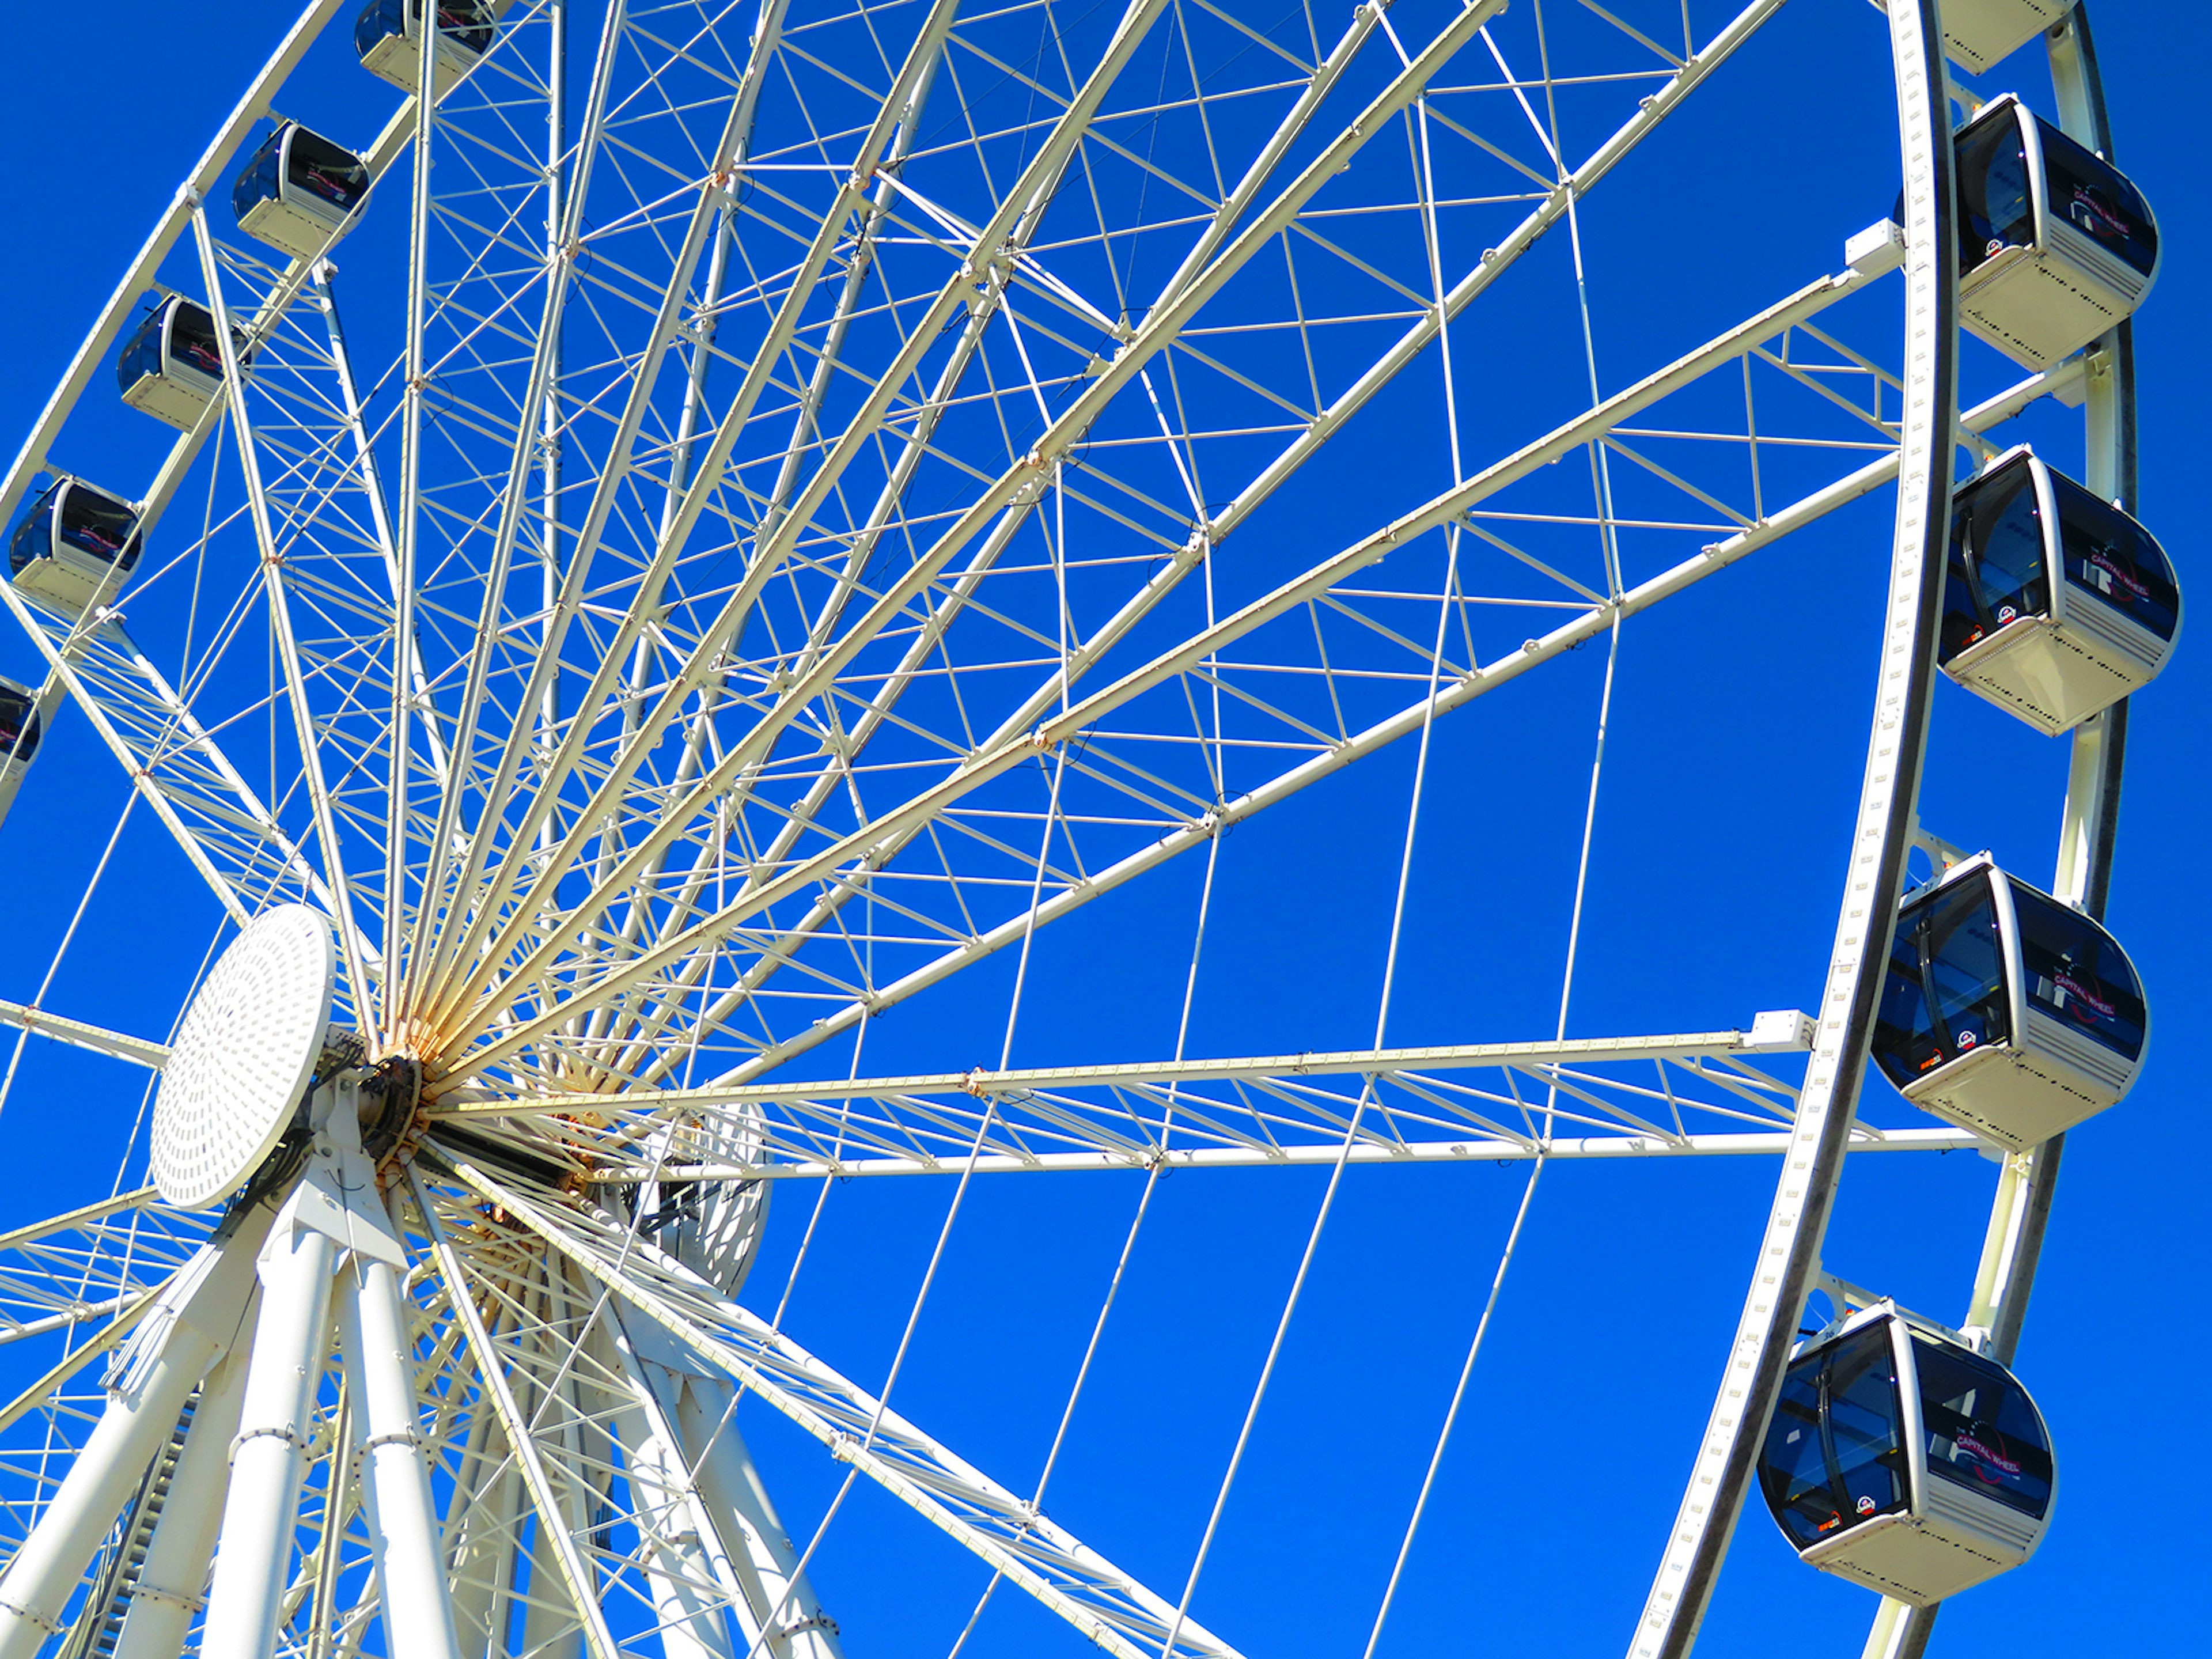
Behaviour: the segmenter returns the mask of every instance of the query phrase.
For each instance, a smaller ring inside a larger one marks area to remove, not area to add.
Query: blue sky
[[[1882,495],[1700,589],[1626,638],[1592,865],[1592,913],[1570,1029],[1579,1034],[1721,1029],[1817,996],[1860,761],[1889,507]],[[1624,1647],[1706,1409],[1773,1173],[1751,1161],[1549,1171],[1382,1651],[1615,1652]],[[2177,1299],[2205,1258],[2199,1179],[2169,1127],[2191,1112],[2192,1042],[2212,981],[2202,945],[2212,672],[2193,635],[2136,711],[2111,921],[2145,975],[2158,1020],[2148,1073],[2129,1101],[2073,1138],[2019,1366],[2054,1425],[2063,1475],[2056,1527],[2034,1563],[1946,1611],[1945,1654],[2156,1650],[2194,1629],[2194,1426],[2140,1391],[2132,1364],[2185,1378],[2212,1364],[2203,1328]],[[1252,1655],[1356,1654],[1524,1177],[1518,1169],[1356,1171],[1346,1182],[1194,1612]],[[1859,0],[1797,0],[1679,119],[1674,142],[1586,214],[1601,380],[1608,392],[1765,301],[1839,266],[1842,238],[1885,212],[1897,178],[1879,21]],[[14,328],[0,387],[0,448],[27,430],[132,251],[294,11],[270,0],[232,0],[217,27],[133,0],[10,16],[0,118],[20,203],[0,301]],[[1318,1175],[1255,1171],[1171,1179],[1160,1188],[1051,1507],[1079,1534],[1174,1598],[1321,1192]],[[1592,650],[1544,684],[1439,725],[1391,1038],[1404,1042],[1540,1035],[1553,1017],[1601,659]],[[1224,842],[1190,1048],[1218,1054],[1358,1045],[1370,1035],[1411,754],[1403,745]],[[1032,1479],[1137,1195],[1133,1177],[982,1181],[971,1191],[898,1395],[899,1408],[1016,1486]],[[2101,3],[2097,24],[2123,162],[2159,212],[2167,263],[2140,324],[2143,516],[2189,580],[2198,559],[2187,491],[2211,435],[2197,398],[2212,230],[2197,86],[2212,28],[2197,8]],[[1199,872],[1190,860],[1064,922],[1039,946],[1014,1053],[1018,1065],[1168,1051]],[[794,1304],[794,1331],[851,1375],[879,1382],[951,1195],[941,1182],[884,1182],[835,1188]],[[1943,1319],[1962,1312],[1994,1168],[1966,1153],[1853,1167],[1830,1239],[1833,1269]],[[213,920],[179,865],[142,835],[127,839],[50,1005],[152,1035],[172,1020]],[[0,837],[19,882],[0,914],[0,997],[35,990],[123,798],[112,766],[67,716]],[[1931,828],[2047,881],[2064,773],[2063,750],[1947,685],[1938,706],[1923,811]],[[982,1584],[973,1561],[886,1500],[864,1491],[839,1520],[819,1575],[856,1654],[943,1654]],[[106,1184],[139,1101],[134,1077],[32,1048],[0,1114],[0,1153],[21,1176],[0,1226]],[[1873,1598],[1801,1568],[1755,1510],[1740,1533],[1702,1651],[1856,1655]],[[870,1071],[993,1063],[1012,963],[999,960],[871,1037]],[[1483,440],[1500,452],[1583,401],[1508,329],[1486,344]],[[842,1473],[774,1421],[745,1419],[791,1522],[805,1532]],[[969,1652],[1061,1651],[1058,1629],[1003,1592]],[[1323,483],[1404,465],[1419,434],[1329,451]],[[755,1287],[781,1285],[812,1194],[786,1194]],[[120,488],[137,489],[151,428],[106,419]],[[2050,90],[2025,55],[2013,84],[2048,112]],[[2,639],[0,672],[31,678],[29,647]],[[2063,456],[2069,416],[2024,422]],[[2002,382],[1987,353],[1969,360],[1971,386]]]

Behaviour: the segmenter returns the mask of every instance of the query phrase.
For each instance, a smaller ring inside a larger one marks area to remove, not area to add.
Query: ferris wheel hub
[[[308,1088],[325,1046],[333,992],[336,953],[331,925],[319,912],[289,903],[269,910],[251,923],[218,960],[185,1015],[161,1079],[151,1127],[151,1175],[164,1200],[193,1208],[210,1202],[242,1183],[277,1146]]]

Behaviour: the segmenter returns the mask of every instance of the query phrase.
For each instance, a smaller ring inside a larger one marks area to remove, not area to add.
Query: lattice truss
[[[277,267],[204,221],[225,313],[251,331],[244,398],[183,441],[163,483],[173,500],[122,620],[47,628],[109,739],[234,914],[302,896],[342,917],[356,1018],[422,1052],[437,1091],[611,1091],[752,1078],[1291,793],[1502,684],[1886,479],[1899,387],[1846,304],[1869,276],[1824,276],[1645,380],[1528,431],[1528,401],[1480,398],[1486,308],[1557,313],[1558,386],[1588,379],[1559,266],[1577,210],[1771,7],[1700,37],[1674,5],[1581,9],[1571,27],[1495,8],[1362,9],[1334,36],[1300,11],[1262,23],[1216,6],[1143,0],[1126,9],[630,6],[611,21],[564,118],[575,134],[548,183],[545,14],[512,7],[489,55],[435,110],[415,359],[350,348],[331,266]],[[1337,489],[1306,463],[1354,422],[1407,448],[1403,477],[1373,479],[1358,538],[1321,547],[1302,527]],[[368,153],[381,175],[362,238],[404,220],[417,123],[409,105]]]
[[[149,550],[117,614],[34,617],[38,641],[135,786],[234,918],[301,898],[340,925],[343,1018],[424,1061],[429,1137],[404,1202],[419,1398],[463,1629],[656,1654],[691,1620],[807,1617],[772,1510],[715,1537],[697,1516],[744,1511],[684,1450],[750,1391],[1115,1653],[1225,1653],[1221,1643],[656,1243],[652,1206],[827,1175],[1777,1149],[1795,1091],[1741,1033],[1516,1055],[1462,1049],[799,1084],[771,1074],[854,1026],[1890,481],[1900,389],[1880,269],[1830,271],[1613,392],[1589,367],[1574,283],[1581,231],[1616,174],[1778,5],[1373,3],[1342,15],[1195,1],[618,5],[556,90],[552,7],[515,0],[486,56],[426,114],[408,99],[364,154],[379,180],[352,248],[381,238],[407,256],[404,316],[325,261],[280,264],[207,207],[165,273],[244,332],[225,398],[177,447],[149,500]],[[0,1418],[0,1526],[22,1537],[100,1409],[95,1361],[212,1225],[141,1195],[0,1243],[0,1340],[58,1346],[58,1363]],[[281,1651],[354,1651],[376,1615],[371,1540],[348,1473],[336,1371],[325,1379]],[[136,1504],[86,1577],[73,1627],[96,1630],[130,1578]],[[1978,434],[2058,385],[2039,376],[1969,412]],[[1969,1145],[1963,1133],[1865,1125],[1862,1145]],[[1354,477],[1316,460],[1335,441],[1403,459]]]

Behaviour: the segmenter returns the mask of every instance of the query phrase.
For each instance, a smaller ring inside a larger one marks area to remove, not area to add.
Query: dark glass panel
[[[2064,568],[2068,580],[2159,637],[2171,641],[2178,625],[2180,599],[2171,565],[2154,538],[2130,517],[2067,478],[2053,474]]]
[[[2051,1497],[2053,1467],[2047,1432],[2039,1413],[2016,1380],[1996,1364],[1948,1345],[1914,1337],[1914,1349],[1920,1388],[1928,1468],[1933,1474],[1968,1487],[2037,1519],[2045,1516]]]
[[[234,214],[241,220],[256,206],[279,198],[282,145],[286,129],[281,127],[258,148],[234,184],[233,198]]]
[[[2140,1058],[2147,1028],[2147,1009],[2139,984],[2115,941],[2089,918],[2014,882],[2013,890],[2019,925],[2025,986],[2029,1005],[2086,1034],[2130,1060]]]
[[[116,362],[118,386],[127,392],[147,375],[159,375],[161,369],[161,343],[163,307],[157,307],[143,319],[125,345]]]
[[[212,316],[205,308],[182,300],[175,301],[175,316],[170,328],[170,358],[215,380],[222,380],[223,374],[221,349],[215,331]],[[234,329],[234,337],[242,350],[242,339]]]
[[[441,0],[436,9],[440,31],[452,42],[472,55],[480,56],[490,45],[496,27],[490,6],[483,0]],[[383,40],[403,33],[402,0],[370,0],[356,19],[354,39],[357,54],[364,57]],[[406,11],[418,24],[422,14],[422,0],[407,0]]]
[[[489,6],[482,0],[441,0],[436,9],[439,27],[442,33],[472,55],[480,56],[491,44],[495,30]],[[412,9],[419,17],[422,0],[411,0]]]
[[[2028,457],[2024,455],[1972,483],[1955,497],[1939,660],[1945,663],[2010,623],[2049,613],[2050,603],[2043,517]]]
[[[128,507],[82,484],[72,485],[62,499],[58,533],[61,542],[128,572],[136,563],[139,550],[135,513]]]
[[[27,688],[0,679],[0,763],[29,762],[35,754],[40,738],[35,697]]]
[[[382,41],[403,32],[401,0],[369,0],[356,16],[354,27],[354,40],[357,55],[365,57]]]
[[[21,574],[28,565],[50,555],[53,501],[61,486],[58,483],[51,486],[36,500],[10,536],[9,561],[11,574]]]
[[[1876,1022],[1873,1055],[1887,1076],[1900,1088],[1950,1060],[2011,1035],[2004,959],[1988,875],[1979,874],[1911,899],[1900,915]]]
[[[2110,253],[2146,276],[2152,271],[2157,261],[2157,237],[2147,202],[2124,175],[2052,125],[2039,121],[2048,198],[2052,216],[2068,222]]]
[[[369,180],[367,168],[356,155],[303,129],[295,129],[289,150],[288,172],[290,183],[349,215],[367,194]]]
[[[2027,156],[2016,110],[2008,106],[2002,115],[1974,124],[1958,143],[1956,172],[1960,220],[1959,232],[1961,271],[1970,271],[2009,246],[2033,246],[2035,239],[2033,200]]]
[[[1887,1325],[1883,1322],[1801,1359],[1791,1366],[1763,1450],[1759,1471],[1762,1488],[1777,1520],[1802,1550],[1875,1516],[1902,1509],[1908,1501],[1893,1359]]]

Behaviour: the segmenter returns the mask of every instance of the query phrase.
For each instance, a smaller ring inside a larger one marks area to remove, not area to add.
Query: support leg
[[[731,1384],[696,1376],[684,1376],[677,1426],[687,1462],[697,1470],[697,1483],[710,1515],[726,1531],[725,1544],[742,1577],[759,1588],[748,1637],[757,1644],[763,1623],[770,1632],[763,1650],[776,1659],[842,1659],[836,1622],[827,1617],[807,1581],[798,1571],[798,1559],[729,1410],[734,1395]]]
[[[361,1461],[359,1480],[374,1546],[386,1641],[392,1652],[414,1659],[460,1659],[429,1480],[421,1442],[405,1315],[395,1270],[386,1262],[357,1256],[340,1275],[338,1312],[341,1346]]]
[[[326,1354],[334,1243],[327,1235],[297,1223],[289,1204],[261,1257],[263,1302],[254,1335],[229,1489],[225,1499],[201,1650],[204,1659],[271,1659],[290,1560],[308,1434]]]
[[[182,1650],[193,1614],[202,1607],[228,1479],[231,1448],[240,1423],[248,1364],[247,1349],[234,1348],[208,1376],[170,1486],[173,1496],[156,1525],[118,1638],[113,1659],[174,1659]]]
[[[180,1271],[120,1352],[106,1410],[53,1497],[0,1580],[0,1659],[31,1659],[59,1628],[60,1615],[95,1552],[158,1450],[174,1431],[185,1401],[229,1344],[251,1291],[256,1249],[267,1220],[263,1211],[223,1243],[210,1243]]]

